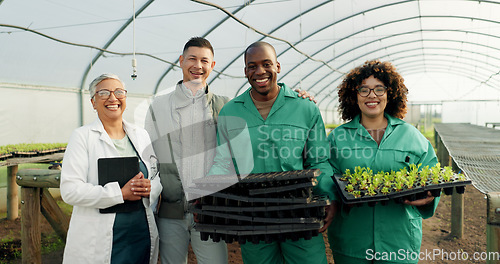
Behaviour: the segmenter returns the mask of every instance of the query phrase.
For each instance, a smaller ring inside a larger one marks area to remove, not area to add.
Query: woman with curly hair
[[[331,156],[330,161],[335,173],[344,173],[348,168],[351,172],[358,166],[371,168],[374,173],[397,171],[403,168],[409,169],[410,164],[433,167],[438,161],[430,143],[416,128],[402,120],[407,112],[407,90],[402,77],[391,63],[371,60],[349,72],[338,88],[339,102],[339,110],[343,120],[349,121],[334,130],[329,136],[331,147]],[[386,206],[378,203],[373,206],[365,204],[355,207],[342,204],[328,230],[329,240],[336,264],[349,263],[418,263],[422,236],[422,218],[432,217],[440,199],[432,196],[429,191],[426,197],[412,201],[407,200],[398,203],[391,199]]]

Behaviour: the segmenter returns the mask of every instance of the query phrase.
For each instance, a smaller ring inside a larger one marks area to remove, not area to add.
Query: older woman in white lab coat
[[[74,206],[64,252],[63,263],[158,263],[158,233],[151,206],[156,203],[162,188],[159,178],[152,169],[155,165],[154,154],[149,137],[146,131],[123,120],[122,115],[126,107],[126,92],[123,82],[114,74],[103,74],[94,80],[90,85],[91,102],[99,118],[92,123],[79,128],[74,131],[68,143],[63,162],[60,189],[62,198],[65,202]],[[140,172],[122,187],[116,182],[110,182],[102,186],[98,184],[98,159],[103,158],[137,156],[140,162]],[[140,209],[131,212],[113,213],[100,213],[99,209],[105,208],[124,203],[125,200],[134,201],[141,200],[144,206]]]

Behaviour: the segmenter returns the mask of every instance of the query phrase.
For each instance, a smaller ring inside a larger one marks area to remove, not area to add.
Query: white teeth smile
[[[371,106],[375,106],[379,104],[376,102],[372,103],[366,103],[366,105]]]
[[[262,79],[256,80],[256,82],[261,83],[265,82],[269,79],[265,78],[267,79]]]
[[[105,107],[112,110],[118,109],[119,106],[117,105],[109,105]]]

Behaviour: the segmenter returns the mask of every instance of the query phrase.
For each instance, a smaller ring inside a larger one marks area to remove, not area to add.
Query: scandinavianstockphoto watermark
[[[258,158],[263,159],[276,159],[280,158],[287,159],[300,159],[306,157],[311,157],[319,159],[328,158],[330,153],[329,145],[327,144],[325,135],[315,130],[308,130],[296,127],[285,127],[261,126],[257,128],[255,139],[257,144]],[[307,145],[308,142],[312,144]]]
[[[463,261],[472,260],[477,261],[496,260],[500,260],[500,252],[468,252],[457,250],[459,251],[447,251],[443,249],[434,249],[430,250],[426,249],[419,252],[415,252],[404,249],[400,249],[396,252],[378,252],[371,249],[366,249],[366,259],[369,260],[396,261],[400,260],[421,261],[451,260],[452,261]]]
[[[326,138],[317,135],[317,133],[306,133],[308,131],[292,129],[283,129],[279,128],[273,129],[265,129],[259,128],[255,141],[257,142],[258,158],[264,159],[273,158],[271,159],[284,158],[298,159],[306,157],[313,157],[321,159],[325,157],[329,159],[331,155],[337,159],[372,159],[376,154],[376,149],[372,146],[368,146],[362,142],[355,142],[347,147],[342,147],[332,146],[330,142],[326,141]],[[308,142],[315,142],[315,145],[307,145]]]

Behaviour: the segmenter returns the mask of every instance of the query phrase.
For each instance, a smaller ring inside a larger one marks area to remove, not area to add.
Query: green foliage
[[[69,215],[71,215],[73,208],[74,207],[66,203],[61,200],[58,200],[56,201],[58,205],[64,214]]]
[[[361,192],[359,191],[353,191],[352,193],[355,198],[357,198],[361,197]]]
[[[327,136],[328,135],[337,127],[341,125],[339,124],[325,124],[325,128],[327,132]]]
[[[42,245],[41,250],[42,254],[46,254],[55,251],[63,249],[65,245],[64,241],[59,238],[55,233],[53,233],[45,237],[42,236]]]
[[[426,185],[428,180],[429,180],[429,176],[431,172],[428,165],[427,164],[420,172],[420,184],[421,186],[425,186]]]
[[[372,196],[376,195],[377,193],[388,194],[391,192],[398,192],[407,189],[434,184],[439,184],[443,182],[450,182],[467,180],[463,174],[455,174],[449,166],[442,168],[438,162],[434,167],[430,168],[427,166],[421,168],[421,164],[410,164],[409,170],[405,167],[398,171],[384,172],[373,173],[372,169],[358,166],[354,170],[354,174],[348,169],[341,179],[350,183],[346,186],[346,191],[357,197],[362,197],[363,195]]]
[[[65,143],[23,143],[19,144],[11,145],[0,146],[0,155],[16,152],[28,152],[39,151],[52,150],[61,148],[65,148],[67,144]]]
[[[15,240],[11,238],[5,238],[0,240],[0,252],[3,254],[0,254],[0,263],[10,263],[10,260],[17,259],[21,258],[21,241],[19,240]]]
[[[372,182],[372,186],[376,189],[380,188],[378,187],[383,183],[384,177],[384,173],[382,172],[381,172],[377,173],[377,174],[373,176]]]
[[[332,130],[341,125],[342,124],[325,124],[325,128],[328,129],[332,129]]]
[[[453,173],[454,175],[452,168],[448,166],[447,165],[444,169],[444,172],[442,173],[442,177],[445,182],[450,182],[452,179]]]
[[[371,196],[377,195],[376,194],[376,187],[375,189],[374,185],[370,185],[367,189],[367,191],[366,195]]]

